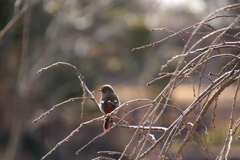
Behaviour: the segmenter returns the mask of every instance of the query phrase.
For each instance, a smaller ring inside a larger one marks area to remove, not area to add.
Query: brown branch
[[[228,155],[231,147],[232,139],[233,141],[233,136],[235,132],[234,127],[234,119],[233,121],[235,110],[236,104],[236,100],[240,86],[240,80],[239,78],[237,86],[233,100],[233,102],[230,116],[230,120],[227,136],[225,140],[225,143],[220,153],[219,158],[220,159],[228,159]]]
[[[36,73],[40,73],[53,67],[59,65],[65,65],[70,67],[74,69],[77,74],[78,77],[81,83],[81,85],[83,89],[84,93],[82,98],[78,97],[75,99],[70,99],[59,104],[53,106],[53,108],[48,111],[44,113],[38,118],[33,121],[34,122],[35,122],[40,119],[47,114],[48,114],[57,107],[61,105],[77,99],[81,99],[85,100],[86,99],[91,99],[99,108],[99,105],[96,99],[93,94],[88,88],[85,83],[84,78],[76,67],[68,63],[64,62],[59,62],[55,63],[49,66],[42,68]],[[86,94],[89,94],[90,96],[91,97],[86,97]],[[83,106],[84,101],[82,104],[82,108]]]
[[[40,116],[32,121],[32,123],[36,123],[37,121],[41,119],[46,115],[53,111],[55,108],[67,103],[77,100],[78,100],[82,99],[80,100],[85,99],[93,99],[90,97],[76,97],[74,98],[70,98],[70,99],[55,105],[49,110],[40,115]]]
[[[95,137],[85,145],[79,149],[76,153],[77,154],[79,153],[90,144],[96,140],[97,138],[101,137],[111,130],[112,129],[116,127],[119,123],[123,121],[123,119],[129,115],[131,113],[137,110],[142,109],[148,107],[149,107],[149,103],[148,105],[143,105],[145,106],[138,107],[130,111],[121,119],[108,130],[100,134]],[[119,106],[119,107],[114,110],[115,111],[117,109],[119,109],[129,103],[125,103]],[[104,116],[105,117],[110,115],[114,113],[112,112]]]
[[[173,129],[177,127],[178,129],[179,125],[178,124],[182,122],[184,117],[186,117],[191,111],[195,109],[197,105],[198,104],[210,93],[217,87],[221,84],[221,82],[229,76],[230,72],[227,72],[227,73],[223,75],[214,81],[214,83],[212,84],[203,91],[195,100],[183,113],[183,114],[178,117],[168,128],[163,135],[163,136],[158,139],[155,144],[148,148],[148,150],[143,153],[139,158],[142,158],[149,154],[154,148],[166,138]],[[181,153],[183,148],[186,144],[186,139],[184,145],[181,146],[183,147],[179,149],[178,156],[180,156],[180,152]],[[221,86],[221,92],[224,88],[224,87],[222,88]],[[236,76],[235,78],[238,76],[236,75],[234,76]],[[188,137],[190,136],[189,134]],[[208,105],[207,107],[209,107]],[[216,92],[215,93],[216,95]]]
[[[97,157],[91,160],[102,160],[100,159],[109,160],[116,160],[113,158],[111,158],[103,156],[98,156],[100,157]]]
[[[236,71],[236,73],[233,69],[231,72],[227,72],[226,75],[227,75],[223,80],[226,82],[220,83],[221,87],[211,96],[207,102],[203,107],[201,110],[201,111],[197,117],[192,128],[191,129],[187,134],[178,151],[175,157],[175,159],[178,159],[181,155],[183,149],[187,143],[190,139],[190,136],[192,133],[197,127],[201,119],[205,114],[212,103],[221,93],[223,90],[237,80],[236,78],[240,75],[239,74],[240,71]]]
[[[117,127],[121,128],[125,128],[135,130],[137,129],[146,130],[148,131],[149,130],[156,132],[164,132],[168,129],[166,127],[154,126],[141,126],[127,125],[117,125]]]
[[[28,3],[27,5],[26,3],[21,10],[20,9],[19,13],[14,16],[2,30],[1,29],[0,36],[0,40],[1,40],[3,36],[7,33],[8,29],[9,31],[10,29],[23,15],[24,14],[25,14],[29,7]]]
[[[113,151],[98,151],[98,153],[105,153],[113,155],[116,154],[123,154],[121,152]],[[135,159],[134,158],[126,154],[124,154],[124,156],[131,160],[131,159]]]
[[[175,160],[180,158],[187,143],[191,142],[199,147],[207,154],[208,158],[214,158],[209,147],[202,137],[196,131],[203,117],[209,109],[210,106],[215,102],[213,110],[212,123],[213,123],[219,95],[230,85],[239,79],[239,71],[238,67],[240,58],[239,55],[227,54],[221,54],[220,50],[225,49],[234,49],[239,50],[240,41],[218,43],[226,36],[228,30],[233,29],[235,24],[239,21],[240,17],[239,15],[231,15],[213,16],[219,12],[240,7],[240,4],[234,4],[217,10],[200,22],[176,32],[166,29],[158,29],[173,33],[162,40],[134,49],[132,51],[156,45],[172,37],[177,36],[185,43],[185,40],[179,35],[182,33],[188,31],[186,30],[194,29],[184,47],[182,54],[175,56],[162,66],[162,69],[174,60],[178,59],[178,64],[174,72],[170,73],[160,73],[158,78],[156,78],[147,84],[150,85],[156,81],[169,76],[171,79],[165,88],[156,96],[154,100],[146,99],[135,99],[124,103],[117,108],[112,112],[104,116],[83,123],[64,139],[57,144],[53,149],[42,158],[43,159],[49,155],[58,147],[73,136],[78,130],[84,126],[103,119],[107,116],[113,115],[120,109],[130,104],[141,101],[148,103],[144,105],[125,112],[126,114],[117,121],[107,132],[103,132],[92,139],[78,150],[75,154],[79,153],[97,139],[103,136],[116,127],[136,130],[122,152],[110,151],[101,151],[97,153],[120,154],[120,160],[124,157],[131,159],[141,159],[156,149],[159,155],[158,159],[167,158],[166,155],[170,152],[170,148],[175,140],[184,133],[183,131],[188,130],[175,156]],[[194,72],[200,75],[200,82],[198,88],[200,92],[196,95],[192,77],[189,77],[193,87],[195,100],[183,112],[178,105],[169,105],[174,101],[170,99],[174,90],[180,83],[193,74]],[[58,106],[65,104],[73,100],[83,99],[83,104],[85,99],[92,99],[97,106],[99,105],[92,93],[87,87],[83,77],[77,69],[76,67],[64,62],[59,62],[38,71],[40,72],[57,65],[66,65],[74,68],[77,74],[84,92],[83,96],[70,99],[54,106],[48,111],[44,113],[32,122],[35,122],[53,110]],[[226,158],[231,147],[232,137],[236,131],[240,124],[240,117],[233,126],[233,117],[237,96],[237,92],[239,88],[239,83],[234,96],[228,134],[223,147],[223,151],[221,156]],[[167,107],[175,108],[181,114],[168,128],[156,126],[156,123],[162,115]],[[145,113],[140,122],[134,121],[134,125],[123,125],[119,123],[124,122],[124,119],[132,113],[143,108],[148,108],[147,112]],[[216,29],[212,26],[206,23],[221,17],[237,17],[230,25],[224,28]],[[221,65],[220,71],[218,74],[208,73],[207,75],[205,68],[208,63],[220,57]],[[195,35],[203,33],[198,33],[200,27],[206,25],[215,31],[207,33],[190,47]],[[208,47],[198,48],[196,47],[201,43],[214,36],[216,37]],[[196,111],[199,105],[199,111],[193,123],[185,121],[193,111]],[[202,82],[202,78],[207,78],[210,82],[209,86],[205,88],[205,90],[200,93],[201,84]],[[232,60],[225,65],[221,59],[224,57],[231,57]],[[151,132],[163,132],[162,136],[156,140],[155,135]],[[112,159],[109,157],[100,156],[94,159]],[[193,138],[198,137],[202,145],[195,142]],[[186,59],[189,58],[189,56],[195,54],[193,58],[188,63]],[[133,150],[130,156],[126,153],[129,149]],[[137,141],[134,148],[129,146],[135,142],[136,139]],[[214,50],[218,50],[218,55],[214,55]],[[151,147],[146,146],[150,143]],[[90,96],[86,97],[88,93]],[[215,77],[209,77],[213,75]],[[163,145],[158,144],[163,143]]]
[[[206,22],[208,22],[218,18],[227,17],[236,17],[239,15],[223,15],[211,17],[218,12],[219,12],[226,9],[228,7],[224,7],[222,8],[218,10],[217,10],[201,22],[195,24],[180,30],[177,32],[175,32],[172,34],[163,39],[156,42],[154,42],[150,44],[135,48],[134,48],[130,51],[133,51],[143,49],[149,47],[151,47],[163,42],[164,41],[170,38],[175,36],[179,36],[180,33],[184,33],[183,32],[192,28],[196,28],[194,32],[191,34],[194,35],[196,34],[196,32],[200,26]],[[231,8],[232,7],[238,7],[239,5],[240,4],[235,4],[233,5],[227,6]],[[163,30],[165,29],[163,28],[159,28],[161,29],[152,29],[152,31]],[[187,44],[184,46],[188,46],[188,44]],[[191,38],[190,36],[190,38],[189,41]]]
[[[100,116],[102,117],[95,118],[91,120],[80,124],[79,127],[78,127],[74,130],[65,138],[61,141],[56,144],[54,148],[49,151],[46,155],[41,158],[41,160],[45,159],[47,156],[48,156],[54,151],[61,145],[65,142],[69,140],[73,135],[79,131],[79,129],[80,129],[85,126],[94,122],[99,121],[103,119],[104,119],[105,116]],[[107,134],[105,133],[107,132],[103,132],[103,133],[100,134],[102,135]]]

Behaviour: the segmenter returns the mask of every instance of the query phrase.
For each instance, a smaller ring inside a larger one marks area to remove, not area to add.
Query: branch
[[[77,74],[78,77],[81,83],[82,89],[83,87],[84,95],[83,97],[70,98],[69,100],[65,101],[53,106],[51,109],[46,112],[42,114],[36,119],[32,122],[34,123],[41,119],[44,116],[48,114],[52,111],[57,107],[61,105],[65,104],[71,101],[82,99],[84,100],[87,99],[91,99],[99,108],[99,105],[96,99],[93,94],[88,88],[85,83],[84,78],[76,67],[68,63],[64,62],[59,62],[55,63],[49,66],[42,68],[36,73],[40,73],[53,67],[59,65],[65,65],[70,67],[74,69]],[[87,93],[91,96],[90,97],[86,97],[86,93]],[[83,112],[82,113],[83,115]]]
[[[19,20],[24,13],[26,13],[27,9],[28,11],[29,5],[27,4],[25,4],[18,14],[13,17],[9,23],[8,21],[8,24],[1,30],[0,35],[0,41],[2,38],[13,25]]]
[[[102,120],[105,116],[100,116],[102,117],[95,118],[91,120],[80,124],[79,127],[78,127],[73,131],[65,138],[63,140],[56,144],[54,148],[49,151],[46,155],[41,158],[41,160],[45,159],[47,156],[48,156],[54,151],[62,144],[70,139],[73,135],[79,131],[79,129],[80,129],[85,126],[91,123]],[[106,134],[106,132],[104,132],[100,135],[102,135]]]
[[[35,123],[46,115],[48,114],[55,109],[55,108],[67,103],[70,102],[77,100],[84,99],[93,99],[90,97],[77,97],[73,98],[70,98],[70,99],[55,105],[49,110],[42,114],[37,118],[32,121],[32,123]]]
[[[138,129],[145,130],[149,131],[148,130],[156,132],[164,132],[168,129],[166,127],[152,126],[142,126],[128,125],[117,125],[117,127],[130,129],[134,130]]]

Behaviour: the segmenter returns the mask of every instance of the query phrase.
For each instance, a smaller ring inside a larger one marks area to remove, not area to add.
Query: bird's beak
[[[98,89],[98,91],[103,91],[100,89]]]

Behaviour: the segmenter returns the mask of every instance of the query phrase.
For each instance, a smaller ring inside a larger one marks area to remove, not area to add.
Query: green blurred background
[[[29,160],[39,159],[47,153],[56,144],[74,130],[80,123],[102,115],[99,109],[89,100],[85,105],[83,119],[81,119],[81,101],[74,101],[59,107],[33,125],[31,121],[54,105],[73,97],[80,97],[82,93],[81,85],[73,69],[66,66],[57,66],[38,74],[39,69],[60,61],[70,63],[78,68],[84,77],[86,83],[91,91],[95,91],[96,99],[100,96],[97,90],[102,84],[110,84],[114,87],[122,102],[136,98],[154,98],[167,83],[167,79],[156,82],[152,86],[146,87],[147,83],[157,76],[162,65],[173,56],[181,53],[184,44],[178,37],[174,37],[156,46],[131,52],[131,49],[157,41],[169,35],[170,33],[150,30],[154,28],[167,28],[174,31],[184,28],[200,21],[213,11],[221,7],[238,2],[237,0],[193,0],[89,0],[36,0],[30,2],[29,14],[21,16],[13,26],[0,40],[0,130],[0,159]],[[93,138],[102,132],[102,122],[97,122],[83,128],[54,152],[47,159],[56,159],[60,160],[71,159],[89,159],[99,156],[96,151],[105,150],[111,150],[122,151],[134,132],[118,128],[98,139],[76,156],[75,152]],[[7,24],[22,9],[24,1],[0,0],[0,29],[2,30]],[[24,57],[24,31],[28,26],[27,53]],[[217,21],[211,24],[220,28],[226,25],[231,21]],[[173,121],[168,116],[158,125],[167,126]],[[165,71],[174,71],[175,64],[173,63]],[[178,102],[184,106],[186,101],[180,102],[184,99],[180,97]],[[185,35],[186,40],[189,35]],[[192,151],[193,155],[197,153]]]

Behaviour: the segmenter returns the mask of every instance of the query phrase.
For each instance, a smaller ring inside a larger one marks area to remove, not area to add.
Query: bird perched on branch
[[[105,85],[103,86],[99,89],[97,90],[101,91],[102,95],[101,99],[100,100],[100,110],[105,114],[111,113],[112,111],[120,105],[119,99],[118,97],[114,92],[113,88],[109,85]],[[110,128],[110,124],[111,118],[109,115],[105,120],[103,127],[104,131],[108,130]]]

